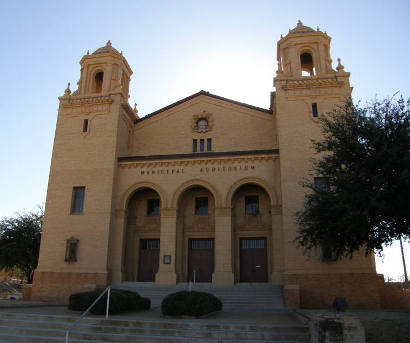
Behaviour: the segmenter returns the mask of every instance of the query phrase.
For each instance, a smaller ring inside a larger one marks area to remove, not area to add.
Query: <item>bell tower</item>
[[[129,82],[132,71],[123,55],[114,48],[109,40],[106,45],[98,49],[92,54],[87,53],[80,61],[81,72],[78,89],[71,93],[69,85],[63,96],[59,97],[59,106],[50,171],[45,212],[44,228],[38,266],[34,274],[33,299],[53,300],[53,295],[67,296],[75,291],[86,290],[105,285],[112,280],[113,271],[110,265],[110,238],[113,234],[114,209],[113,200],[115,196],[118,162],[118,156],[128,153],[130,138],[133,132],[134,120],[138,118],[137,111],[132,109],[128,103]]]
[[[277,56],[278,68],[274,83],[276,90],[274,108],[274,116],[277,122],[280,157],[283,227],[285,300],[287,299],[286,292],[286,286],[290,284],[303,288],[313,280],[321,280],[325,283],[334,276],[342,280],[353,270],[358,273],[375,273],[374,260],[370,257],[360,256],[352,260],[348,259],[337,262],[326,263],[322,262],[320,250],[306,257],[303,252],[293,241],[297,234],[298,228],[295,219],[296,212],[301,210],[304,204],[304,196],[307,190],[300,185],[306,177],[313,178],[311,171],[312,166],[311,161],[315,154],[312,144],[312,139],[320,141],[321,135],[319,117],[333,110],[335,105],[343,103],[351,94],[349,79],[350,73],[345,72],[339,58],[337,66],[333,70],[330,52],[330,37],[319,29],[315,30],[304,25],[299,21],[296,27],[278,41],[277,46]],[[330,290],[319,284],[314,286],[318,293],[325,294]],[[303,301],[316,295],[312,294]]]
[[[281,38],[277,45],[277,54],[278,64],[277,79],[282,78],[295,78],[307,76],[313,77],[315,76],[320,77],[331,74],[335,72],[332,68],[332,60],[330,57],[330,42],[331,38],[325,33],[320,31],[318,27],[316,31],[309,27],[303,25],[299,19],[296,27],[292,30],[286,36]]]

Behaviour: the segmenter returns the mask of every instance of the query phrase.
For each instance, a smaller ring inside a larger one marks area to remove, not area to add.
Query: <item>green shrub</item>
[[[111,289],[109,311],[110,314],[115,314],[127,311],[138,310],[146,310],[150,309],[150,299],[140,297],[136,292],[124,290]],[[69,299],[68,309],[78,311],[85,311],[97,298],[103,290],[93,290],[95,291],[84,292],[72,294]],[[105,293],[103,297],[98,301],[90,311],[92,314],[106,314],[107,293]]]
[[[182,291],[170,294],[164,298],[161,305],[162,315],[177,316],[186,315],[198,317],[214,312],[222,310],[222,302],[214,295],[209,293],[192,291],[191,292],[185,291]]]
[[[149,310],[151,306],[151,302],[149,298],[140,297],[139,299],[139,303],[138,305],[139,309],[144,310]]]

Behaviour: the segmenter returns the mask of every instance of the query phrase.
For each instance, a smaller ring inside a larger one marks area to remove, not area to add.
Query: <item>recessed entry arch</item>
[[[177,208],[179,199],[180,199],[181,194],[190,188],[197,187],[202,187],[209,190],[212,194],[215,202],[215,207],[220,207],[221,205],[221,200],[220,196],[218,192],[213,185],[206,181],[198,179],[194,179],[185,182],[178,187],[174,193],[174,194],[171,201],[171,207],[173,208]]]
[[[239,180],[232,184],[227,193],[226,200],[226,207],[232,208],[232,199],[236,191],[241,187],[245,185],[253,185],[258,186],[265,190],[269,196],[270,200],[270,205],[273,206],[278,205],[278,197],[277,193],[273,187],[266,181],[260,178],[244,178]]]
[[[272,222],[271,209],[277,202],[277,198],[273,188],[263,180],[255,178],[245,178],[236,182],[230,189],[227,195],[227,204],[231,209],[231,219],[233,231],[233,262],[235,282],[269,282],[272,267]]]
[[[215,215],[215,209],[217,202],[215,195],[217,195],[216,191],[209,183],[199,180],[193,180],[185,183],[179,187],[175,193],[172,205],[176,207],[177,211],[176,230],[176,249],[175,264],[178,283],[190,281],[201,282],[211,282],[214,269],[214,263]]]
[[[124,193],[121,199],[120,204],[120,209],[125,210],[127,210],[128,203],[133,194],[138,191],[145,188],[150,189],[152,189],[158,193],[160,197],[161,203],[161,208],[167,208],[167,199],[166,194],[162,189],[161,187],[153,183],[147,182],[138,182],[129,187]]]
[[[160,233],[161,221],[160,219],[162,204],[161,194],[155,188],[159,188],[148,183],[140,183],[129,189],[124,196],[123,203],[126,215],[123,245],[123,259],[122,263],[123,269],[123,277],[125,281],[153,282],[159,267],[160,239]]]

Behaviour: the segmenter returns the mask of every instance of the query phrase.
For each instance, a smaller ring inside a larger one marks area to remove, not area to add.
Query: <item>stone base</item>
[[[32,284],[25,284],[22,291],[22,300],[26,301],[28,300],[32,300]]]
[[[299,285],[285,285],[284,288],[284,295],[285,305],[287,308],[294,309],[299,309],[300,307],[300,290]]]
[[[271,283],[274,285],[283,285],[283,272],[272,272],[271,277]]]
[[[214,272],[212,276],[212,284],[216,285],[225,286],[233,286],[234,284],[234,276],[233,272]]]
[[[311,342],[322,342],[335,343],[339,342],[350,343],[365,343],[365,331],[363,326],[358,319],[350,316],[342,315],[336,315],[338,316],[331,315],[327,316],[323,315],[319,315],[311,319],[309,325],[311,337]]]
[[[376,309],[381,307],[379,292],[380,284],[380,276],[372,273],[350,273],[348,274],[284,274],[285,300],[285,304],[296,304],[295,292],[286,292],[286,286],[299,286],[300,292],[300,308],[331,308],[333,302],[336,297],[345,297],[349,308]]]
[[[380,290],[381,306],[386,309],[410,309],[410,290],[405,290],[402,283],[390,282],[385,283],[382,279]]]
[[[165,271],[159,271],[155,276],[155,282],[159,284],[170,284],[175,285],[177,282],[177,276],[175,272]]]
[[[97,288],[105,288],[109,282],[108,273],[85,273],[63,272],[47,272],[35,271],[33,284],[31,300],[51,301],[64,303],[68,303],[68,299],[71,294],[77,292],[93,290]]]

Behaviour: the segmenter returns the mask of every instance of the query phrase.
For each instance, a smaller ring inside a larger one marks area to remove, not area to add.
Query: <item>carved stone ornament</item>
[[[77,238],[71,237],[70,238],[66,240],[66,247],[65,258],[65,262],[77,262],[77,253],[79,240]]]
[[[205,111],[201,113],[193,115],[192,122],[191,127],[192,125],[192,132],[201,133],[205,133],[211,131],[213,127],[213,116],[212,114]]]

